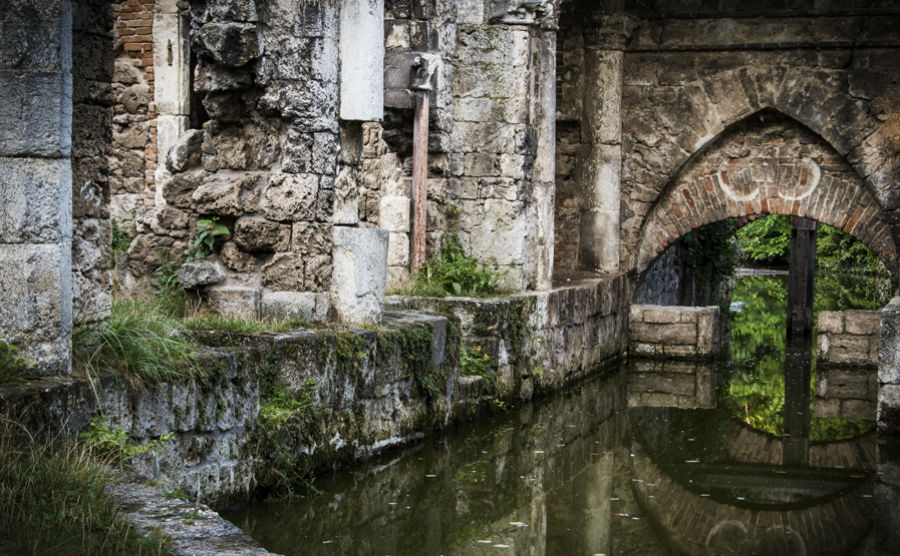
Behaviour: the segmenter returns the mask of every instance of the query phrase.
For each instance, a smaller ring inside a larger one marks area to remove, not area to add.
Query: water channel
[[[268,549],[285,555],[524,554],[864,554],[870,552],[876,451],[872,421],[817,418],[804,397],[806,424],[802,458],[792,446],[798,439],[785,434],[785,397],[784,348],[786,276],[754,275],[737,278],[732,303],[732,358],[712,365],[637,360],[543,400],[460,427],[354,469],[316,480],[320,494],[289,501],[272,500],[224,514]],[[820,293],[828,281],[818,281],[816,310],[884,304],[873,285],[838,286],[843,296]]]

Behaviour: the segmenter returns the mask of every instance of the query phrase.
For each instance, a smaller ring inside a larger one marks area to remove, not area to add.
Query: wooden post
[[[415,91],[416,101],[413,126],[413,160],[411,202],[412,206],[412,224],[410,248],[410,264],[412,273],[418,272],[425,260],[426,247],[425,249],[428,152],[429,118],[430,94],[432,90],[432,78],[439,65],[439,58],[432,54],[421,54],[414,60],[414,70],[411,87]]]
[[[811,219],[793,216],[791,223],[791,244],[789,273],[787,327],[788,338],[795,334],[807,335],[811,334],[813,319],[813,294],[816,260],[816,221]]]
[[[427,182],[429,115],[429,98],[430,92],[426,90],[418,90],[416,94],[416,103],[413,127],[413,158],[411,199],[412,205],[411,270],[414,274],[420,269],[425,260],[425,250]]]

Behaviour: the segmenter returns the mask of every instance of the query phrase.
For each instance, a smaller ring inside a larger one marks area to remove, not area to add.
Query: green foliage
[[[120,516],[119,511],[103,491],[110,478],[110,473],[96,463],[96,456],[89,446],[66,442],[37,442],[26,435],[7,417],[0,416],[0,525],[0,554],[91,554],[160,555],[168,553],[167,542],[158,537],[146,538]]]
[[[0,339],[0,384],[19,380],[26,376],[34,362],[26,359],[18,355],[19,347]]]
[[[428,259],[414,278],[410,295],[439,296],[486,296],[496,293],[500,278],[506,273],[499,273],[483,266],[475,257],[466,255],[455,234],[444,236],[440,250]]]
[[[115,264],[116,255],[119,253],[127,253],[128,250],[132,241],[131,237],[127,235],[125,229],[121,227],[115,219],[111,219],[112,234],[111,249],[112,257],[111,264]]]
[[[173,436],[171,432],[160,436],[144,444],[135,444],[131,442],[127,434],[123,429],[110,427],[102,414],[98,414],[87,426],[79,436],[79,440],[88,446],[91,451],[106,460],[120,465],[128,463],[135,457],[146,454],[156,455],[163,449],[165,445]]]
[[[817,246],[816,250],[817,262],[817,268],[842,273],[870,274],[881,277],[889,278],[889,274],[884,265],[865,245],[856,239],[836,228],[820,223],[817,229]]]
[[[214,246],[217,237],[230,235],[230,231],[227,226],[218,223],[218,217],[214,216],[209,219],[201,219],[197,221],[197,237],[192,246],[187,258],[188,261],[204,257],[212,253]]]
[[[735,229],[734,220],[728,219],[701,227],[687,234],[681,239],[679,255],[692,276],[697,287],[694,305],[704,305],[713,303],[716,291],[724,280],[732,276],[737,257],[737,251],[733,237]]]
[[[790,217],[785,215],[770,215],[750,222],[735,233],[741,252],[741,258],[743,262],[749,262],[756,265],[780,268],[788,267],[789,261],[791,237]]]
[[[195,353],[195,345],[180,332],[180,321],[166,314],[153,300],[117,300],[113,304],[109,320],[79,325],[73,335],[73,351],[77,368],[90,377],[95,377],[102,373],[112,373],[138,384],[156,384],[166,381],[177,381],[197,375],[200,369],[191,363]]]
[[[368,355],[366,341],[359,335],[350,331],[337,331],[335,334],[335,355],[337,364],[339,368],[345,371],[350,370],[357,372],[362,372],[362,365]]]
[[[742,310],[732,315],[731,374],[720,395],[721,404],[736,418],[759,430],[778,435],[783,434],[785,341],[787,297],[786,276],[746,276],[736,282],[733,301],[742,303]],[[840,440],[871,430],[873,423],[859,420],[827,419],[812,416],[810,424],[810,441]],[[823,305],[821,273],[817,274],[814,311],[855,309],[860,307],[852,305]],[[857,281],[867,284],[872,282],[864,277],[857,277]],[[814,376],[809,387],[814,386]],[[815,395],[811,395],[814,404]]]
[[[486,388],[489,392],[493,392],[496,386],[496,376],[492,369],[489,355],[483,352],[481,346],[477,346],[473,349],[460,350],[459,365],[459,371],[462,376],[480,376],[483,380]]]
[[[316,387],[315,381],[307,380],[298,392],[291,392],[273,367],[261,393],[262,402],[256,424],[257,454],[266,454],[266,460],[260,470],[258,477],[261,483],[273,486],[277,496],[290,497],[302,496],[302,492],[314,491],[312,473],[306,461],[297,451],[302,443],[315,443],[312,433],[319,410],[311,399]]]
[[[170,260],[168,253],[164,253],[163,261],[154,271],[154,283],[155,289],[154,296],[156,309],[163,314],[178,318],[184,317],[187,311],[187,304],[185,294],[178,277],[178,269],[180,265]]]

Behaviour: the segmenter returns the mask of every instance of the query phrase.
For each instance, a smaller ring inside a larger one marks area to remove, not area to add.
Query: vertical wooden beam
[[[813,319],[813,295],[816,260],[816,221],[808,218],[793,216],[791,222],[791,245],[788,292],[787,334],[789,339],[792,335],[811,335]]]
[[[416,103],[413,127],[413,158],[411,199],[412,203],[411,271],[415,273],[420,269],[425,259],[426,207],[427,188],[426,184],[428,159],[429,107],[429,100],[430,90],[418,90],[416,94]]]
[[[425,251],[428,151],[429,119],[429,111],[430,95],[433,88],[432,80],[440,64],[440,58],[435,54],[423,53],[418,55],[414,61],[411,88],[415,91],[416,101],[413,126],[413,160],[411,202],[412,206],[412,225],[410,247],[410,269],[413,274],[420,269],[425,260]]]

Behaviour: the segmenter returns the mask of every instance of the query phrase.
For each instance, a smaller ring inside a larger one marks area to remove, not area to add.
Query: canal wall
[[[878,367],[881,327],[881,311],[849,310],[847,311],[823,311],[818,314],[816,357],[817,364]]]
[[[878,385],[878,406],[877,415],[879,430],[895,434],[900,433],[900,297],[894,297],[881,312],[881,340],[879,352]]]
[[[686,359],[709,358],[717,354],[720,348],[719,325],[719,308],[715,306],[707,307],[692,307],[649,305],[631,305],[628,329],[629,331],[629,352],[633,355],[644,357],[682,358]]]
[[[387,310],[382,325],[365,328],[312,328],[283,333],[245,334],[212,330],[193,333],[203,346],[196,378],[153,385],[133,384],[107,376],[92,383],[74,378],[19,383],[0,389],[0,404],[37,434],[74,433],[88,429],[94,419],[93,435],[103,440],[121,430],[127,438],[120,445],[155,445],[154,449],[131,458],[130,464],[137,476],[154,481],[164,490],[220,506],[247,500],[262,488],[301,488],[314,472],[345,465],[420,438],[436,430],[467,419],[488,408],[504,407],[559,388],[591,373],[626,350],[626,278],[621,277],[587,280],[546,292],[491,299],[446,299],[406,298]]]

